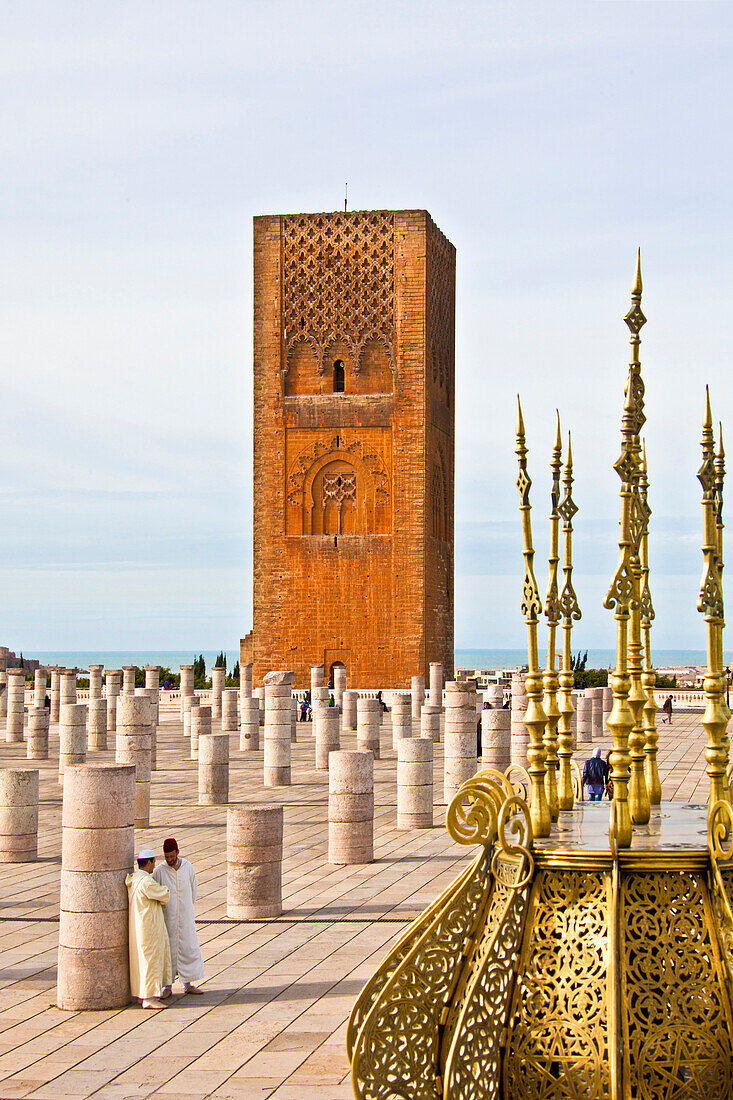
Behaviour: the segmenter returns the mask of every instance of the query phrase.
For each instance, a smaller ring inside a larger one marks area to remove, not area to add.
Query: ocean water
[[[45,663],[87,670],[90,663],[99,663],[111,668],[120,668],[124,665],[156,664],[177,671],[180,664],[190,664],[199,654],[193,650],[161,651],[89,651],[29,652],[25,655]],[[526,663],[526,650],[514,649],[457,649],[454,654],[455,668],[487,669],[513,668]],[[655,650],[653,654],[655,667],[702,666],[707,661],[703,650]],[[608,649],[590,649],[588,653],[587,668],[608,668],[615,666],[615,651]],[[231,670],[239,658],[238,650],[226,650],[227,666]],[[207,667],[211,669],[219,651],[202,651]],[[724,659],[727,665],[733,661],[733,651],[726,651]],[[541,651],[541,664],[547,656]]]

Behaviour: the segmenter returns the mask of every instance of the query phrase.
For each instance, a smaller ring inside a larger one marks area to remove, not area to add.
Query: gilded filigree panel
[[[624,1045],[627,1057],[628,1095],[644,1100],[729,1100],[733,1093],[732,1061],[722,971],[712,928],[713,915],[704,874],[668,871],[628,873],[622,877],[620,926],[623,931],[623,955]]]
[[[532,892],[526,930],[510,1018],[504,1068],[504,1095],[507,1100],[594,1100],[609,1097],[609,1077],[607,1041],[607,975],[609,956],[610,877],[602,872],[559,870],[539,871]]]

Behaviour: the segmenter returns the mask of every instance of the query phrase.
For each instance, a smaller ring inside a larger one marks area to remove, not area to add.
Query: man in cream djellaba
[[[165,860],[154,871],[154,879],[169,891],[170,897],[164,913],[165,924],[169,936],[172,965],[172,979],[178,976],[183,984],[185,994],[199,994],[203,992],[192,983],[200,981],[204,978],[204,965],[195,925],[195,904],[197,896],[197,881],[195,872],[190,862],[180,856],[177,841],[173,838],[168,838],[163,845]],[[170,984],[164,993],[169,994],[171,990]]]

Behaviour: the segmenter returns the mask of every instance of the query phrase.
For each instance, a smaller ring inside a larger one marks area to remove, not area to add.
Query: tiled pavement
[[[442,746],[436,745],[436,828],[401,832],[395,828],[396,768],[389,727],[382,728],[383,759],[375,764],[375,863],[358,867],[331,867],[327,862],[327,776],[314,770],[312,726],[299,724],[299,743],[293,746],[293,787],[268,791],[261,786],[262,753],[241,754],[232,735],[231,801],[268,799],[285,804],[284,916],[268,922],[231,922],[226,919],[225,807],[198,807],[196,764],[188,760],[180,724],[162,713],[150,829],[140,831],[135,843],[159,850],[164,837],[173,834],[198,871],[198,929],[206,965],[205,996],[176,998],[167,1011],[152,1013],[133,1006],[120,1011],[80,1013],[57,1010],[55,998],[61,802],[56,776],[58,743],[52,729],[51,761],[38,763],[42,772],[38,863],[2,866],[0,877],[0,1100],[159,1097],[169,1100],[317,1100],[346,1100],[352,1096],[344,1044],[346,1022],[356,994],[396,936],[454,877],[473,851],[452,843],[442,826]],[[659,762],[665,798],[704,802],[707,793],[700,714],[676,713],[671,727],[661,726]],[[0,745],[0,761],[4,767],[25,759],[25,746]],[[113,751],[90,754],[90,761],[113,760]],[[356,747],[353,734],[342,739],[342,747]]]

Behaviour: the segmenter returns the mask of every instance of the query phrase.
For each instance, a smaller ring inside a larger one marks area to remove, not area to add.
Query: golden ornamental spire
[[[560,717],[558,727],[558,755],[560,763],[558,779],[558,802],[560,810],[572,809],[574,804],[571,763],[573,750],[573,738],[571,726],[574,709],[572,699],[574,676],[572,665],[571,639],[573,622],[581,620],[581,613],[572,582],[572,551],[573,519],[578,510],[572,498],[573,466],[571,436],[569,431],[563,484],[564,496],[558,508],[559,514],[563,521],[564,548],[563,561],[563,586],[560,598],[560,610],[562,617],[563,641],[562,666],[559,678],[560,697],[559,702]]]
[[[608,722],[614,740],[610,757],[613,800],[611,819],[612,842],[620,848],[630,847],[632,835],[631,815],[628,801],[630,770],[629,736],[638,724],[629,704],[632,682],[629,672],[629,625],[634,609],[638,614],[631,633],[635,688],[638,677],[640,690],[640,643],[637,639],[640,569],[637,565],[644,524],[639,485],[639,434],[644,423],[644,389],[639,362],[640,330],[647,321],[641,309],[642,288],[640,258],[638,252],[631,307],[625,318],[631,333],[631,360],[626,388],[621,430],[622,443],[620,456],[614,466],[621,480],[621,511],[618,565],[604,604],[607,609],[615,609],[617,628],[616,670],[612,678],[614,702]],[[634,742],[635,792],[638,796],[643,778],[643,748],[639,767],[639,743],[643,738],[637,737]],[[634,706],[640,721],[643,704],[635,690]],[[637,796],[637,810],[643,803]]]
[[[662,794],[657,759],[658,733],[656,727],[656,714],[658,709],[654,694],[656,676],[651,657],[651,624],[655,617],[649,584],[648,526],[642,538],[641,549],[641,559],[642,581],[640,603],[641,625],[643,636],[643,661],[642,684],[646,697],[643,710],[643,720],[645,740],[645,778],[650,804],[654,806],[660,804]],[[642,442],[641,471],[640,486],[643,503],[648,517],[652,514],[648,504],[648,471],[645,444]]]
[[[550,836],[551,820],[545,790],[545,752],[543,740],[546,723],[546,716],[542,706],[542,677],[539,670],[538,637],[538,619],[542,612],[542,603],[533,567],[534,553],[532,542],[530,493],[531,483],[527,469],[527,449],[525,443],[525,430],[519,397],[516,436],[519,472],[517,482],[520,498],[520,511],[522,519],[523,551],[525,565],[521,609],[525,617],[528,633],[528,670],[525,687],[528,700],[524,721],[529,735],[527,754],[530,783],[530,813],[534,835],[538,837]]]
[[[559,542],[559,515],[562,441],[559,412],[557,412],[556,436],[550,466],[552,475],[550,525],[549,577],[545,608],[548,627],[547,664],[543,677],[544,696],[543,704],[547,720],[544,738],[546,757],[545,788],[551,820],[557,821],[559,810],[557,783],[557,729],[560,716],[557,697],[559,682],[556,667],[556,633],[561,617],[558,588]]]
[[[706,398],[701,445],[703,460],[697,475],[703,490],[702,500],[704,541],[702,547],[704,562],[698,609],[705,616],[707,639],[707,673],[703,685],[706,697],[706,707],[702,722],[709,738],[705,755],[710,783],[709,812],[719,800],[727,798],[725,775],[727,761],[726,734],[729,713],[725,703],[725,677],[723,673],[722,631],[724,622],[724,607],[722,585],[722,508],[724,469],[724,451],[716,461],[709,391],[706,386]]]

